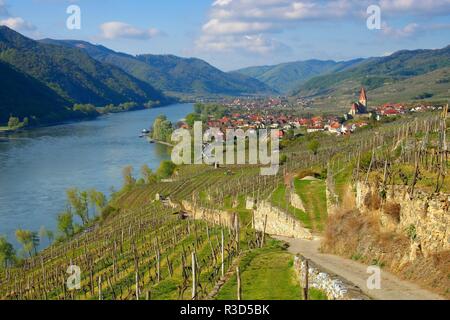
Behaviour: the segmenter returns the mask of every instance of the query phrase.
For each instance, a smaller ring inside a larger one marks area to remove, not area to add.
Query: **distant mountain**
[[[0,27],[0,60],[11,64],[18,70],[38,80],[53,90],[60,96],[72,104],[79,103],[86,104],[90,103],[96,106],[104,106],[110,104],[118,104],[128,102],[145,103],[151,101],[160,101],[164,103],[168,100],[162,93],[146,83],[133,77],[116,67],[104,64],[92,58],[82,50],[42,43],[29,39],[6,27]]]
[[[45,39],[40,42],[48,44],[56,44],[62,46],[82,49],[93,58],[103,63],[107,63],[118,67],[137,78],[148,83],[157,88],[169,94],[175,95],[200,96],[223,95],[237,96],[274,93],[274,90],[265,84],[255,79],[241,74],[233,73],[225,73],[202,60],[194,58],[183,58],[171,55],[144,55],[134,56],[113,51],[103,46],[97,45],[82,41]]]
[[[296,90],[295,95],[315,99],[318,104],[331,104],[348,103],[355,99],[355,94],[363,85],[369,92],[369,97],[372,91],[381,92],[390,92],[389,89],[402,83],[407,80],[411,80],[416,77],[420,77],[438,70],[450,67],[450,45],[445,48],[436,50],[426,50],[400,51],[386,57],[370,58],[354,66],[338,72],[335,72],[310,79]],[[412,94],[415,90],[419,96],[418,88],[413,87],[424,78],[418,78],[417,81],[411,81],[408,89]],[[428,85],[428,90],[432,90],[436,84],[432,80]],[[379,99],[383,98],[379,95]]]
[[[12,66],[6,63],[0,61],[0,124],[8,122],[10,115],[18,117],[22,120],[27,116],[31,120],[35,119],[44,123],[51,123],[76,118],[77,114],[66,108],[70,103],[65,100],[44,84],[33,78],[17,70]]]
[[[234,71],[236,72],[251,77],[255,78],[263,82],[269,86],[283,93],[289,93],[299,88],[304,83],[313,77],[333,72],[341,71],[358,64],[362,62],[363,58],[349,61],[342,62],[314,60],[300,61],[287,63],[271,66],[251,67]]]

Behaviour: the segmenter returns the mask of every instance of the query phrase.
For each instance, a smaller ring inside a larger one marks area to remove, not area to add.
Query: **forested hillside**
[[[13,66],[17,72],[22,73],[38,82],[47,89],[42,90],[42,95],[49,95],[49,89],[55,93],[51,95],[66,107],[71,107],[75,104],[91,104],[97,107],[101,107],[111,104],[116,105],[129,102],[134,102],[142,105],[150,102],[152,105],[168,103],[170,99],[147,83],[133,77],[116,67],[104,64],[92,58],[81,50],[77,49],[40,43],[25,37],[18,33],[6,27],[0,27],[0,60]],[[5,96],[5,100],[17,101],[17,104],[9,104],[13,114],[19,113],[16,109],[24,105],[21,98],[15,94],[19,89],[15,88],[10,95]],[[35,102],[28,105],[29,111],[21,109],[20,113],[29,116],[37,114],[35,106],[44,102]],[[55,117],[61,119],[66,117],[61,114]],[[10,115],[2,114],[2,119]],[[16,85],[13,81],[10,86],[14,87]],[[20,82],[16,86],[21,87]]]
[[[4,62],[0,62],[0,123],[7,123],[11,114],[22,119],[26,117],[39,119],[44,122],[50,122],[68,119],[76,115],[66,108],[70,103],[57,95],[54,91],[35,79],[20,72]]]
[[[250,77],[235,73],[225,73],[202,60],[194,58],[183,58],[172,55],[144,55],[134,56],[113,51],[103,46],[98,45],[94,45],[88,42],[71,40],[63,41],[49,39],[45,39],[41,42],[48,44],[55,44],[61,46],[82,49],[92,57],[101,62],[110,64],[118,67],[137,78],[148,83],[157,88],[171,94],[179,95],[198,96],[221,95],[245,95],[274,93],[273,89],[261,82]]]

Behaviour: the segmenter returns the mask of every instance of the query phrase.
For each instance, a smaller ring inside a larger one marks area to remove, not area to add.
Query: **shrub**
[[[163,161],[158,169],[156,173],[157,173],[158,178],[162,179],[166,179],[171,177],[173,174],[176,168],[176,165],[171,161]]]
[[[410,239],[414,241],[415,240],[417,239],[417,233],[415,225],[411,224],[406,230],[406,233]]]
[[[11,116],[9,119],[8,123],[8,127],[11,129],[16,128],[20,125],[20,121],[19,118]]]

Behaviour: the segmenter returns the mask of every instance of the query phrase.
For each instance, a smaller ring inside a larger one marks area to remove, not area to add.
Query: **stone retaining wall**
[[[303,202],[300,196],[293,190],[291,190],[290,195],[290,203],[294,208],[304,211],[302,212],[306,212],[306,210]]]
[[[358,208],[363,212],[375,214],[379,217],[381,226],[384,231],[396,232],[410,237],[413,242],[412,247],[420,251],[426,257],[431,254],[450,249],[450,195],[446,194],[430,194],[416,190],[411,200],[407,186],[388,186],[385,199],[381,199],[380,195],[380,191],[377,187],[360,182],[357,185],[356,203]],[[368,207],[370,198],[377,198],[378,196],[380,200],[380,209],[375,209]],[[415,259],[416,254],[412,251],[411,260]]]
[[[370,298],[361,291],[361,289],[336,275],[329,272],[316,265],[316,264],[300,255],[295,257],[294,263],[294,267],[300,280],[300,284],[303,289],[306,285],[306,272],[308,271],[308,282],[310,288],[314,288],[324,292],[329,300],[370,300]],[[308,261],[308,269],[306,271],[306,261]]]
[[[254,212],[255,229],[264,233],[264,226],[267,216],[266,234],[302,239],[314,239],[310,231],[302,226],[300,222],[280,209],[273,206],[268,201],[263,201],[257,204],[257,208]]]
[[[231,228],[234,227],[234,214],[226,211],[212,209],[208,209],[194,206],[193,204],[187,201],[183,200],[182,203],[183,208],[192,215],[192,218],[198,220],[203,220],[215,224]]]

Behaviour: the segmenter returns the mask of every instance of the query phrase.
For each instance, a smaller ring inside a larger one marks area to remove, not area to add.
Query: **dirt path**
[[[374,299],[381,300],[444,300],[444,298],[436,294],[421,288],[417,284],[402,280],[390,273],[382,269],[381,290],[371,290],[367,288],[367,280],[370,275],[366,272],[368,266],[355,261],[332,255],[319,253],[320,240],[311,241],[281,237],[274,237],[290,244],[289,252],[296,254],[301,254],[323,268],[351,282],[360,288],[366,294]]]

